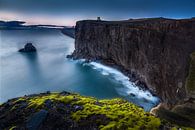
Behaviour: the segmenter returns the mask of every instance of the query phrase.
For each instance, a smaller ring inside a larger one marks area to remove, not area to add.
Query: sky
[[[58,25],[75,26],[76,21],[80,20],[89,19],[95,19],[99,16],[105,20],[123,20],[133,18],[161,17],[172,18],[178,18],[176,19],[184,18],[188,18],[195,17],[195,0],[0,0],[0,20],[18,20],[25,21],[29,24],[43,24]]]

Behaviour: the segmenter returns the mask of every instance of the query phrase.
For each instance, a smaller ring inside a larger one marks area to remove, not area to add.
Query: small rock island
[[[32,43],[28,43],[23,47],[25,48],[20,49],[19,52],[36,52],[36,50],[35,45],[34,47]]]

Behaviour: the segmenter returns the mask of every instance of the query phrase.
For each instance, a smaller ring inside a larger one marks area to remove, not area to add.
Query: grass
[[[187,78],[186,85],[187,91],[190,93],[195,93],[195,53],[194,51],[191,55],[191,59],[190,64],[189,74]]]

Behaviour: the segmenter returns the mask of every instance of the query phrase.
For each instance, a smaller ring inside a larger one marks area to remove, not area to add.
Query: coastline
[[[156,108],[156,115],[164,119],[169,120],[177,124],[184,123],[187,119],[193,127],[195,116],[193,114],[195,109],[193,95],[189,95],[194,92],[193,79],[192,75],[190,78],[191,87],[186,88],[186,79],[189,72],[190,74],[194,73],[193,69],[189,70],[189,64],[190,56],[194,52],[195,44],[193,43],[194,35],[194,29],[193,27],[195,23],[194,18],[176,20],[178,19],[154,18],[149,18],[147,19],[139,19],[123,21],[107,21],[87,20],[77,21],[76,27],[75,50],[72,55],[67,56],[68,58],[79,59],[87,59],[87,61],[99,61],[102,63],[118,69],[124,74],[133,82],[138,86],[145,90],[148,90],[161,99],[161,104]]]
[[[146,111],[150,111],[151,109],[156,107],[157,106],[161,103],[161,99],[155,94],[152,91],[140,83],[138,81],[138,79],[134,80],[130,79],[132,78],[127,75],[128,74],[122,67],[118,66],[112,62],[109,62],[105,60],[91,59],[89,60],[90,59],[74,58],[69,58],[72,56],[68,55],[67,56],[68,59],[76,62],[83,63],[89,65],[93,68],[95,64],[95,66],[100,66],[99,71],[100,69],[100,73],[104,72],[105,68],[109,67],[110,68],[114,70],[110,70],[110,73],[112,73],[112,71],[118,71],[115,73],[122,73],[119,75],[122,75],[122,80],[121,77],[116,76],[114,79],[116,81],[124,82],[122,81],[125,80],[124,86],[122,87],[127,88],[127,90],[123,90],[123,93],[126,95],[131,97],[131,96],[135,97],[140,100],[144,99],[145,100],[148,102],[151,102],[151,104],[155,104],[149,109],[145,109]],[[138,105],[139,106],[144,108],[143,105],[139,105],[134,102],[134,104]],[[131,99],[128,101],[132,102]],[[139,86],[140,85],[142,85],[143,86]],[[126,97],[125,95],[124,99]],[[139,84],[138,86],[138,82]],[[101,65],[98,65],[99,64]],[[137,85],[136,83],[137,82]]]
[[[110,60],[94,58],[81,58],[74,55],[74,53],[70,55],[65,56],[69,59],[75,60],[84,59],[85,59],[85,62],[95,62],[103,64],[116,69],[122,73],[129,78],[129,81],[135,83],[135,85],[139,87],[139,88],[143,90],[147,90],[151,92],[153,96],[158,96],[154,93],[156,92],[150,88],[152,87],[148,87],[144,81],[143,81],[134,73],[133,73],[130,71],[126,69],[122,66],[115,63],[114,61]]]

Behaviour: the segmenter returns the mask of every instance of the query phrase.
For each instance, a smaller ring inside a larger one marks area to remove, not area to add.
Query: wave
[[[85,66],[90,66],[94,69],[98,71],[103,75],[112,77],[115,81],[123,85],[122,86],[122,87],[116,89],[119,95],[123,96],[125,97],[134,95],[132,96],[135,98],[137,98],[142,99],[148,102],[148,101],[154,104],[157,104],[159,102],[159,98],[154,96],[147,90],[140,89],[139,87],[134,84],[136,83],[131,82],[129,79],[129,77],[125,76],[123,73],[116,69],[102,64],[97,62],[85,62],[86,60],[84,59],[80,59],[82,60],[77,60],[78,63],[80,63]]]

